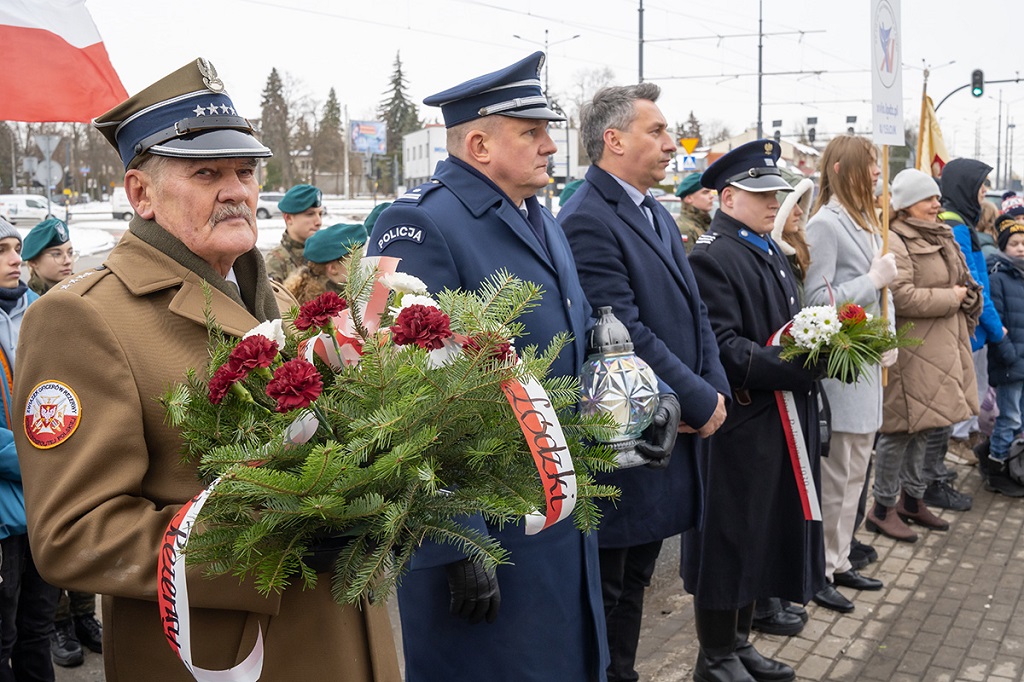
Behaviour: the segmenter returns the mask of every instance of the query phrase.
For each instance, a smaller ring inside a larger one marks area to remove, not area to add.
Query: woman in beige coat
[[[923,340],[919,346],[902,349],[884,390],[883,423],[876,447],[876,470],[873,490],[875,503],[867,516],[867,528],[885,533],[885,520],[894,513],[906,521],[937,530],[947,530],[949,523],[934,515],[921,501],[927,484],[923,476],[924,451],[928,436],[934,429],[946,427],[979,412],[970,338],[981,312],[980,287],[972,280],[963,257],[948,226],[936,220],[940,207],[938,186],[931,177],[915,169],[902,170],[893,181],[892,204],[896,217],[890,232],[890,247],[896,258],[899,273],[891,285],[898,325],[914,323],[910,335]]]

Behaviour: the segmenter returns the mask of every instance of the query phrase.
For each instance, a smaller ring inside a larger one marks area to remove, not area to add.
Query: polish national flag
[[[127,93],[111,64],[99,33],[85,5],[85,0],[1,0],[0,5],[0,44],[4,58],[0,68],[0,120],[31,122],[88,122],[127,98]]]

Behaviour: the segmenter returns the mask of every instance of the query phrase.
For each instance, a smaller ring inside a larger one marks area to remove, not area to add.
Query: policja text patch
[[[389,228],[378,240],[377,247],[379,251],[383,251],[393,242],[406,240],[414,242],[418,244],[422,244],[424,239],[423,228],[407,225],[402,225]]]

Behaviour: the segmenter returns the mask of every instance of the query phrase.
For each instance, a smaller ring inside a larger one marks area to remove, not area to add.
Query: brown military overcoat
[[[23,475],[31,545],[40,573],[54,585],[103,594],[104,653],[107,682],[183,682],[193,679],[165,641],[157,601],[157,557],[166,525],[177,510],[201,489],[194,465],[183,463],[179,434],[167,425],[159,397],[191,367],[202,368],[209,361],[203,283],[198,275],[133,234],[128,232],[101,268],[80,273],[34,304],[39,314],[26,316],[21,332],[15,391],[15,422],[24,414],[27,398],[42,381],[60,381],[77,396],[79,423],[71,435],[48,450],[35,446],[20,424],[13,424]],[[266,598],[233,577],[206,579],[190,568],[189,593],[191,604],[193,662],[206,669],[226,669],[243,660],[253,647],[259,623],[266,641],[262,681],[339,680],[363,682],[397,682],[400,678],[389,618],[384,606],[340,607],[332,601],[328,576],[322,575],[315,591],[296,586]],[[215,287],[211,302],[212,314],[228,334],[241,335],[260,321]],[[282,311],[294,302],[278,287],[274,288]]]

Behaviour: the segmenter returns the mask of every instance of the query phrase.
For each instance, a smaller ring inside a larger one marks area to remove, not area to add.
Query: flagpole
[[[925,127],[927,99],[927,82],[929,74],[929,70],[925,67],[924,74],[921,102],[921,109],[919,130],[915,163],[916,168],[921,169],[921,158],[923,150],[924,137],[925,133]],[[931,175],[930,167],[928,173]]]
[[[890,205],[889,190],[889,145],[885,143],[882,147],[882,215],[881,229],[882,233],[882,255],[887,254],[889,250],[889,209]],[[883,319],[888,320],[888,286],[881,289],[881,315]],[[888,368],[882,367],[882,387],[887,386],[888,374]]]

